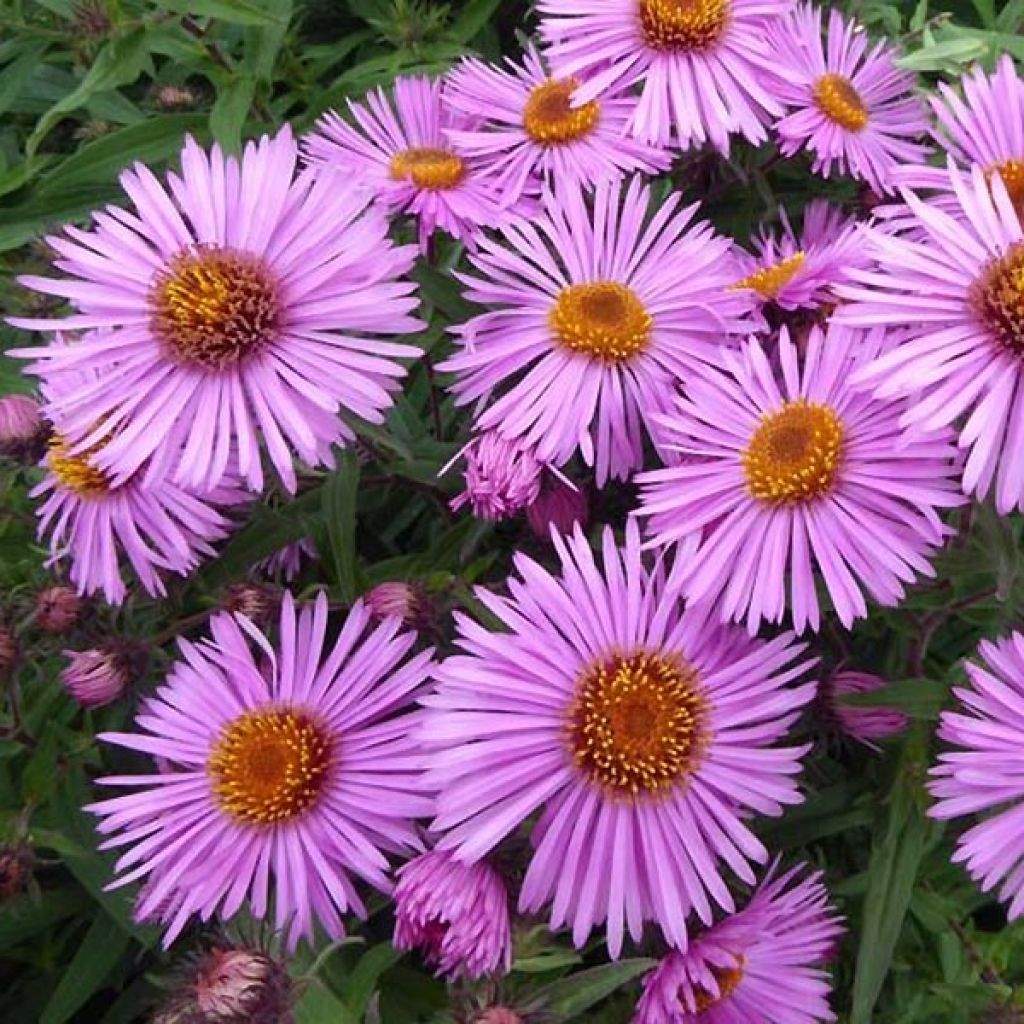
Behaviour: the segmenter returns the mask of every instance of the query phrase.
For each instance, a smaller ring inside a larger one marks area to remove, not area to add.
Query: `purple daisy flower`
[[[735,252],[742,278],[732,287],[750,289],[766,304],[773,303],[785,310],[814,309],[835,302],[834,285],[847,280],[849,267],[867,265],[867,257],[856,219],[845,215],[840,209],[823,200],[812,200],[804,210],[801,233],[795,232],[784,209],[780,207],[781,231],[773,232],[763,229],[752,240],[756,256],[737,248]]]
[[[699,936],[686,952],[672,951],[643,981],[644,990],[631,1024],[814,1024],[837,1019],[827,1004],[832,982],[823,967],[843,930],[842,920],[831,906],[820,872],[805,874],[805,866],[798,866],[778,877],[773,866],[747,905]]]
[[[491,865],[483,861],[472,864],[460,863],[448,851],[432,850],[413,859],[400,868],[394,894],[396,923],[393,943],[398,950],[420,949],[429,964],[436,966],[438,975],[477,979],[487,974],[508,971],[511,963],[511,938],[507,890],[502,878]]]
[[[160,908],[168,945],[191,916],[231,918],[246,899],[253,916],[262,920],[273,903],[275,928],[286,929],[289,947],[312,937],[315,918],[333,939],[343,934],[342,913],[366,914],[352,876],[388,892],[386,852],[401,854],[421,847],[412,820],[430,813],[434,805],[420,783],[421,755],[410,736],[412,717],[404,715],[430,671],[431,650],[406,658],[416,638],[395,617],[370,628],[370,614],[361,601],[353,606],[332,649],[326,646],[328,603],[325,594],[299,611],[288,593],[281,607],[279,645],[275,648],[246,617],[221,614],[211,619],[211,638],[198,645],[179,639],[182,658],[136,718],[139,733],[102,733],[105,742],[164,759],[163,772],[101,778],[99,785],[131,788],[136,792],[90,805],[87,809],[103,818],[98,830],[109,837],[100,848],[129,847],[115,866],[120,874],[112,888],[149,876],[137,908],[141,920]]]
[[[466,488],[449,503],[452,510],[456,511],[469,503],[476,517],[490,521],[498,521],[509,518],[533,502],[540,495],[543,466],[530,449],[513,440],[506,439],[496,429],[479,435],[468,444],[463,452],[466,464],[464,475]]]
[[[77,454],[60,422],[48,441],[49,449],[41,464],[46,474],[29,494],[37,500],[38,537],[49,538],[50,556],[47,567],[65,558],[71,559],[70,577],[80,594],[102,593],[109,604],[121,604],[126,594],[122,562],[127,561],[146,593],[157,598],[166,594],[163,572],[186,576],[215,551],[213,544],[227,536],[235,526],[220,510],[237,503],[245,492],[226,483],[202,495],[163,476],[149,482],[143,470],[121,483],[99,463],[108,442],[101,442]],[[92,390],[102,381],[99,373],[62,373],[42,383],[43,396],[59,406],[64,395]]]
[[[496,429],[533,447],[538,460],[561,467],[578,449],[588,465],[595,465],[598,486],[610,478],[623,479],[642,466],[644,435],[654,413],[667,410],[675,383],[702,361],[717,361],[723,344],[754,329],[751,296],[728,288],[734,281],[729,242],[703,221],[694,222],[696,206],[679,209],[680,196],[673,194],[651,213],[649,188],[635,177],[624,190],[616,183],[598,183],[591,208],[579,187],[559,187],[544,194],[542,215],[505,225],[498,240],[485,238],[471,259],[476,273],[464,277],[467,299],[494,307],[459,328],[462,349],[441,366],[458,375],[453,387],[458,405],[490,400],[476,422],[480,429]]]
[[[877,262],[876,270],[853,270],[853,283],[839,287],[845,300],[834,315],[837,321],[851,325],[881,327],[899,331],[900,341],[858,371],[855,383],[871,385],[879,398],[911,397],[900,424],[932,431],[960,421],[959,446],[968,450],[962,481],[963,491],[983,499],[993,490],[1000,515],[1024,506],[1024,461],[1019,455],[1024,439],[1024,376],[1020,359],[1024,353],[1024,230],[1000,177],[988,180],[979,166],[966,178],[950,163],[949,172],[956,199],[956,217],[905,192],[904,197],[914,217],[914,227],[904,236],[867,228],[869,251]]]
[[[730,912],[734,906],[720,862],[752,885],[751,861],[766,861],[768,853],[746,824],[751,814],[777,815],[802,799],[794,782],[806,746],[775,747],[815,692],[814,683],[791,686],[812,664],[789,632],[763,643],[684,608],[678,587],[660,562],[652,571],[644,567],[636,525],[628,524],[624,549],[616,548],[612,529],[604,529],[601,566],[578,527],[571,538],[552,537],[563,571],[557,577],[521,553],[514,558],[519,577],[508,580],[508,598],[479,588],[477,598],[507,629],[494,633],[463,615],[456,615],[459,652],[436,668],[437,689],[422,701],[428,708],[421,735],[431,765],[427,778],[439,791],[434,830],[445,833],[437,844],[466,865],[476,862],[539,811],[532,835],[534,850],[522,886],[518,909],[530,914],[551,902],[550,927],[571,926],[575,944],[581,947],[594,927],[606,922],[609,953],[618,958],[626,930],[638,942],[646,919],[657,922],[669,944],[685,950],[690,911],[710,924],[713,903]]]
[[[913,93],[915,76],[896,67],[897,51],[880,41],[869,49],[869,36],[858,23],[846,20],[837,8],[830,9],[827,48],[822,38],[822,10],[803,2],[773,32],[774,51],[787,70],[776,93],[793,111],[774,125],[783,155],[791,156],[805,148],[814,154],[813,170],[827,178],[834,169],[865,181],[878,193],[893,191],[893,172],[897,164],[922,161],[929,149],[915,141],[927,133],[929,127],[922,102]]]
[[[1011,57],[1005,53],[998,62],[994,73],[988,74],[980,67],[960,78],[962,98],[956,89],[943,82],[937,84],[939,97],[928,97],[942,131],[935,135],[937,143],[967,172],[976,164],[990,177],[996,173],[1000,176],[1019,215],[1024,219],[1024,84]],[[944,168],[925,166],[902,168],[897,180],[912,187],[939,190],[938,202],[956,204],[949,176]]]
[[[75,455],[103,441],[95,462],[118,484],[127,482],[149,461],[151,474],[161,462],[153,453],[182,450],[171,479],[186,487],[210,489],[231,473],[262,490],[261,440],[286,487],[296,489],[293,452],[310,465],[330,463],[329,445],[354,437],[338,410],[380,423],[405,370],[395,359],[417,357],[419,349],[366,336],[411,333],[423,325],[410,314],[417,304],[412,283],[401,279],[415,259],[415,248],[394,246],[387,238],[387,220],[346,186],[343,176],[309,169],[296,176],[297,147],[288,130],[246,146],[241,162],[215,148],[208,155],[190,138],[183,149],[181,176],[169,173],[166,187],[141,163],[121,175],[121,183],[137,212],[111,207],[95,214],[92,231],[68,227],[65,235],[48,238],[64,278],[23,277],[26,287],[69,299],[79,312],[60,320],[12,319],[14,325],[38,330],[89,329],[74,342],[13,352],[34,361],[28,369],[43,376],[83,367],[96,374],[94,385],[66,393],[46,410],[67,432]]]
[[[368,92],[363,103],[348,102],[354,125],[332,110],[323,116],[303,142],[304,156],[310,163],[337,168],[345,178],[365,187],[388,211],[412,214],[418,222],[420,245],[424,251],[431,236],[438,229],[470,245],[481,227],[492,227],[506,216],[496,196],[495,184],[487,179],[481,162],[451,143],[449,132],[474,128],[476,122],[462,115],[443,100],[443,80],[415,77],[399,77],[394,82],[391,99],[381,88]]]
[[[979,643],[978,653],[981,663],[964,662],[970,686],[953,688],[962,709],[942,712],[937,736],[957,749],[940,753],[928,787],[936,802],[929,812],[932,817],[945,820],[994,811],[960,835],[952,861],[964,863],[971,876],[986,893],[1001,883],[998,898],[1009,905],[1008,916],[1014,920],[1024,913],[1024,790],[1018,766],[1024,734],[1024,635],[1014,630],[1009,636]]]
[[[592,185],[600,180],[617,179],[632,171],[656,173],[669,167],[671,155],[663,149],[629,138],[624,131],[637,104],[634,97],[604,93],[577,107],[572,100],[580,81],[575,78],[554,78],[549,75],[536,49],[528,47],[522,66],[507,60],[508,69],[472,58],[465,59],[449,73],[444,101],[478,123],[474,129],[449,129],[446,133],[460,152],[479,159],[486,171],[494,177],[493,187],[507,206],[526,192],[538,191],[541,181],[569,180],[580,185]]]
[[[690,601],[715,601],[724,620],[745,621],[754,634],[762,621],[781,622],[788,607],[796,630],[818,629],[821,620],[813,567],[819,568],[839,618],[846,627],[867,614],[864,590],[882,605],[896,605],[917,573],[934,575],[928,560],[949,532],[935,511],[964,503],[955,485],[959,464],[951,430],[911,431],[899,426],[905,402],[877,399],[850,386],[851,373],[873,353],[862,338],[855,347],[846,331],[811,328],[802,359],[784,328],[778,340],[778,372],[774,372],[760,341],[753,339],[721,369],[690,377],[672,415],[660,418],[662,440],[684,458],[679,464],[638,475],[642,503],[636,514],[647,517],[652,547],[684,541],[696,545],[683,588]]]
[[[909,716],[898,708],[881,705],[875,706],[855,705],[844,703],[842,698],[848,695],[870,693],[886,687],[887,683],[885,679],[876,675],[853,671],[842,671],[821,682],[818,699],[826,721],[831,723],[843,734],[877,751],[879,747],[872,741],[887,738],[905,731],[910,722]]]
[[[769,45],[768,30],[791,8],[791,0],[695,0],[691,4],[670,0],[539,0],[540,35],[548,45],[546,53],[558,77],[580,76],[582,83],[573,100],[578,107],[608,92],[640,83],[641,91],[628,127],[639,140],[663,146],[675,141],[683,150],[709,142],[722,153],[728,154],[730,133],[738,133],[756,145],[766,139],[765,122],[784,113],[776,95],[777,57]]]

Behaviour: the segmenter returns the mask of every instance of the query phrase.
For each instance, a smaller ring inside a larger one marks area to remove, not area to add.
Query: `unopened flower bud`
[[[477,518],[493,521],[509,518],[536,500],[540,491],[542,466],[529,447],[503,437],[496,431],[489,431],[474,439],[465,450],[465,491],[450,502],[450,507],[455,511],[469,503]]]
[[[403,582],[387,582],[375,586],[365,594],[365,602],[372,615],[379,618],[398,616],[406,626],[415,629],[421,629],[428,625],[432,618],[432,603],[428,594],[422,586]]]
[[[43,632],[57,634],[65,632],[74,626],[78,620],[82,605],[82,598],[73,589],[60,585],[46,588],[38,594],[36,601],[36,613],[35,624]]]
[[[76,31],[83,36],[92,37],[101,37],[108,33],[112,26],[111,20],[105,4],[102,0],[77,0],[71,7]]]
[[[291,981],[283,967],[268,955],[259,951],[241,948],[229,949],[214,949],[199,960],[190,988],[190,995],[196,1010],[196,1020],[209,1024],[286,1024],[291,1021]]]
[[[526,508],[526,515],[529,526],[538,537],[544,540],[550,539],[552,526],[560,534],[570,534],[577,523],[585,530],[589,517],[588,503],[585,491],[573,487],[549,471],[545,476],[537,498]]]
[[[120,645],[112,644],[103,647],[81,651],[63,651],[70,663],[60,672],[60,680],[71,697],[84,708],[98,708],[116,701],[125,693],[134,675],[132,654]]]
[[[26,891],[31,880],[34,857],[30,847],[22,843],[0,845],[0,904],[5,903]]]
[[[193,89],[186,85],[177,85],[169,84],[160,87],[155,94],[155,102],[161,109],[169,111],[193,109],[198,104],[198,97]]]
[[[232,585],[226,588],[222,602],[222,606],[226,611],[243,614],[257,624],[262,625],[270,621],[276,614],[280,604],[280,589],[266,584],[241,582]]]
[[[827,721],[849,737],[877,750],[873,740],[885,738],[902,732],[908,726],[910,719],[901,709],[881,705],[873,707],[845,704],[841,698],[846,695],[871,692],[886,686],[886,681],[879,676],[858,672],[840,672],[821,683],[819,690],[819,705]]]
[[[39,460],[45,449],[45,439],[49,429],[40,413],[39,404],[27,395],[13,394],[0,397],[0,455],[31,463]]]
[[[475,1024],[522,1024],[523,1018],[513,1010],[505,1007],[495,1006],[484,1010],[476,1019]]]
[[[4,674],[13,670],[18,663],[19,653],[17,641],[12,631],[5,627],[0,627],[0,674]]]

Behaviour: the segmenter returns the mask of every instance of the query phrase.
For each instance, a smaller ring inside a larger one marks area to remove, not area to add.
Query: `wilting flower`
[[[481,227],[494,225],[504,216],[492,182],[488,181],[481,163],[449,141],[448,130],[469,127],[473,122],[442,101],[442,81],[416,77],[400,77],[395,80],[391,97],[381,88],[368,92],[363,103],[348,102],[353,125],[331,110],[322,117],[304,143],[304,154],[311,163],[339,169],[342,180],[362,186],[389,211],[412,214],[418,222],[421,248],[438,229],[470,244]]]
[[[563,534],[571,533],[577,523],[585,530],[589,520],[588,498],[582,487],[572,485],[560,476],[548,471],[543,475],[539,494],[526,508],[527,521],[534,534],[544,540],[549,540],[552,528]]]
[[[940,753],[937,764],[931,771],[930,792],[937,801],[929,813],[933,818],[948,819],[989,813],[960,836],[952,861],[965,864],[971,876],[986,893],[999,885],[998,898],[1007,904],[1011,920],[1024,914],[1024,819],[1022,813],[1024,786],[1018,767],[1024,735],[1024,634],[1014,631],[1007,637],[979,643],[980,663],[965,661],[969,686],[954,688],[961,709],[941,713],[938,737],[956,749]]]
[[[860,24],[846,20],[836,7],[830,10],[826,45],[822,38],[821,9],[804,2],[777,26],[772,36],[773,47],[785,69],[776,93],[793,111],[774,125],[783,155],[790,156],[805,148],[813,154],[813,171],[828,177],[834,169],[865,181],[877,192],[894,191],[893,173],[898,164],[920,162],[929,150],[915,141],[929,131],[923,103],[914,95],[915,76],[896,67],[897,50],[880,41],[869,49],[869,38]]]
[[[35,626],[44,632],[57,634],[65,632],[76,624],[82,607],[82,598],[73,590],[65,586],[56,585],[45,589],[38,594],[36,600]]]
[[[44,445],[47,432],[47,427],[40,414],[39,403],[27,395],[13,394],[0,397],[0,455],[16,458],[29,457]],[[40,452],[35,455],[35,459],[39,457]]]
[[[363,596],[370,614],[378,618],[398,617],[405,626],[415,629],[421,629],[430,623],[433,617],[432,601],[426,589],[420,584],[394,581],[381,583],[372,588]]]
[[[773,232],[762,229],[752,240],[757,256],[736,249],[739,278],[732,287],[752,290],[764,303],[774,303],[783,309],[816,308],[836,301],[834,286],[847,280],[850,267],[867,265],[868,261],[856,220],[848,217],[838,208],[823,200],[811,200],[804,211],[801,232],[795,232],[784,209],[780,207],[781,231]]]
[[[878,749],[872,741],[890,737],[906,730],[910,720],[906,713],[895,707],[854,705],[845,703],[842,698],[852,694],[870,693],[886,686],[886,680],[876,675],[852,671],[842,671],[822,681],[819,691],[819,701],[827,721],[832,723],[844,734],[874,749]]]
[[[1009,54],[1003,54],[991,75],[979,66],[961,77],[959,84],[964,96],[946,82],[937,83],[938,96],[928,97],[941,129],[935,140],[967,172],[975,165],[979,166],[988,178],[997,175],[1002,178],[1006,190],[1019,215],[1024,216],[1024,104],[1024,82],[1017,73],[1015,62]],[[901,169],[898,180],[913,187],[938,190],[941,194],[933,199],[956,210],[956,197],[946,168],[923,165]]]
[[[680,210],[678,193],[650,212],[650,189],[634,177],[627,188],[600,182],[594,192],[592,211],[578,187],[564,187],[545,194],[543,215],[505,226],[500,241],[483,240],[472,260],[475,272],[465,277],[467,299],[493,308],[460,327],[461,349],[441,367],[458,375],[453,388],[459,405],[491,400],[476,420],[479,429],[496,429],[533,447],[539,461],[560,467],[579,449],[586,463],[595,466],[598,486],[611,478],[625,478],[642,465],[645,428],[654,414],[669,409],[675,383],[702,361],[718,361],[722,344],[753,329],[750,297],[731,289],[729,243],[704,222],[694,222],[695,206]]]
[[[584,80],[573,101],[583,104],[610,90],[640,84],[641,92],[629,125],[634,137],[664,146],[674,140],[683,150],[710,141],[720,152],[728,153],[730,133],[739,133],[755,145],[766,138],[764,123],[784,111],[777,97],[778,58],[769,44],[768,31],[790,7],[790,0],[696,0],[685,5],[674,0],[539,0],[540,33],[547,46],[546,54],[558,76],[579,76]]]
[[[166,759],[165,772],[100,778],[99,785],[133,788],[136,792],[97,803],[86,808],[101,817],[102,848],[128,847],[118,861],[115,887],[149,876],[136,908],[143,919],[160,907],[168,945],[192,916],[231,918],[246,900],[256,919],[265,918],[272,895],[275,929],[286,930],[289,947],[313,934],[314,918],[333,939],[343,934],[342,914],[367,912],[353,882],[356,877],[383,891],[389,890],[386,853],[402,854],[420,846],[411,820],[431,813],[432,803],[420,784],[420,748],[410,737],[410,716],[397,714],[412,705],[430,669],[431,650],[405,659],[416,638],[391,619],[370,629],[368,609],[357,600],[332,650],[325,648],[328,611],[326,595],[299,611],[288,593],[281,607],[279,648],[246,620],[223,613],[211,619],[212,638],[199,646],[179,639],[182,657],[137,717],[138,733],[102,733],[102,741]],[[258,646],[258,659],[246,639]]]
[[[477,436],[465,449],[465,490],[450,502],[451,508],[456,511],[467,504],[471,505],[474,515],[485,520],[497,521],[511,517],[535,500],[540,492],[543,465],[528,446],[502,436],[496,429]]]
[[[78,704],[86,708],[98,708],[114,702],[122,697],[133,680],[133,658],[128,650],[117,644],[112,644],[97,648],[78,651],[66,650],[62,652],[69,662],[60,672],[60,680],[65,689]]]
[[[297,148],[289,130],[247,145],[240,161],[215,147],[208,155],[190,138],[183,149],[181,176],[170,174],[165,187],[140,163],[120,176],[136,214],[112,207],[95,214],[92,231],[72,227],[47,242],[60,256],[55,265],[67,277],[22,277],[25,286],[68,298],[79,312],[62,320],[12,319],[14,325],[39,330],[90,329],[75,342],[13,352],[32,361],[30,371],[47,376],[84,367],[97,377],[92,385],[62,392],[46,409],[70,442],[71,456],[95,450],[95,465],[115,485],[126,484],[145,468],[149,478],[166,471],[177,485],[206,490],[235,474],[256,490],[263,488],[262,445],[287,488],[296,489],[293,452],[310,465],[331,462],[330,444],[354,437],[338,410],[380,423],[405,368],[395,360],[418,355],[417,348],[377,339],[416,331],[414,284],[403,279],[416,252],[388,241],[386,219],[348,186],[346,177],[321,168],[295,174]],[[182,453],[170,467],[156,453]]]
[[[869,252],[877,262],[877,270],[853,270],[854,283],[840,287],[845,300],[835,314],[837,321],[853,325],[885,327],[899,332],[900,341],[858,372],[855,384],[870,384],[879,398],[911,397],[900,423],[927,431],[959,423],[959,446],[968,450],[962,481],[963,491],[983,499],[994,489],[996,507],[1001,515],[1024,506],[1024,461],[1019,456],[1024,439],[1024,378],[1021,361],[1024,350],[1024,230],[1000,177],[988,181],[980,167],[974,167],[969,180],[951,165],[949,172],[957,203],[956,217],[903,193],[916,223],[915,238],[868,228]]]
[[[730,912],[734,905],[719,862],[753,885],[749,861],[765,861],[768,853],[747,826],[751,814],[775,815],[802,799],[794,782],[805,747],[775,747],[814,692],[814,684],[791,685],[810,665],[789,633],[762,643],[684,607],[674,575],[667,580],[663,562],[651,572],[643,566],[637,527],[630,521],[623,550],[616,547],[611,528],[604,531],[602,567],[581,531],[554,541],[563,572],[557,577],[521,553],[514,560],[520,578],[510,580],[508,598],[479,589],[476,597],[507,629],[495,632],[457,614],[459,652],[436,668],[437,689],[421,701],[428,707],[420,738],[430,754],[428,781],[439,790],[433,830],[444,833],[437,846],[467,865],[477,862],[525,821],[540,813],[531,837],[536,845],[522,885],[519,909],[530,914],[551,901],[550,927],[571,924],[575,945],[582,946],[595,925],[606,924],[609,953],[618,958],[626,930],[638,942],[645,920],[655,920],[671,945],[685,949],[690,911],[710,924],[713,903]]]
[[[655,174],[668,166],[672,158],[666,150],[629,138],[624,130],[636,106],[636,98],[621,94],[603,94],[578,107],[572,104],[578,78],[551,78],[535,48],[527,48],[522,66],[506,60],[507,68],[467,57],[448,74],[444,95],[446,104],[475,120],[474,126],[445,132],[461,152],[478,159],[487,173],[493,177],[493,187],[506,206],[516,201],[523,193],[538,189],[542,181],[570,180],[587,186],[637,170]]]
[[[686,382],[673,414],[660,419],[662,441],[684,457],[678,464],[639,475],[642,516],[647,517],[652,546],[683,542],[695,546],[683,590],[691,601],[715,600],[724,620],[745,620],[752,634],[763,620],[781,622],[788,606],[796,631],[819,628],[820,616],[814,569],[819,569],[839,619],[846,627],[867,614],[865,591],[882,605],[896,605],[917,573],[934,575],[929,561],[949,531],[936,511],[964,503],[956,487],[959,464],[951,430],[911,431],[899,425],[906,403],[875,398],[850,386],[851,375],[873,352],[863,338],[854,346],[846,331],[813,327],[802,359],[784,328],[778,342],[779,372],[774,373],[759,340],[751,339],[738,359]]]
[[[498,971],[508,971],[511,959],[511,939],[507,894],[504,882],[494,868],[485,862],[462,864],[446,851],[434,850],[417,857],[400,867],[394,895],[396,920],[394,946],[404,950],[419,948],[427,962],[436,968],[439,975],[474,978]]]
[[[830,903],[819,872],[800,877],[806,869],[800,865],[778,877],[774,868],[768,873],[746,907],[724,919],[694,940],[685,952],[670,952],[655,970],[643,979],[644,991],[633,1018],[633,1024],[813,1024],[837,1019],[828,1004],[831,982],[822,965],[844,928]]]
[[[280,589],[273,585],[245,581],[228,585],[219,605],[224,611],[244,615],[258,625],[265,625],[277,616],[282,595]]]

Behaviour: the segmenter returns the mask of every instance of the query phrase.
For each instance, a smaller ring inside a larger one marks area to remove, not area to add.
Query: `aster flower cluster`
[[[939,557],[977,502],[991,501],[996,519],[1024,509],[1024,84],[1008,58],[923,102],[894,50],[836,11],[779,0],[538,0],[539,33],[519,60],[460,59],[443,77],[402,76],[323,116],[301,141],[286,127],[232,155],[189,139],[162,178],[140,162],[121,174],[122,200],[47,238],[53,269],[20,282],[67,305],[64,315],[10,317],[38,343],[15,348],[39,395],[0,398],[0,457],[41,462],[31,495],[49,559],[69,580],[40,593],[32,622],[54,637],[78,628],[93,597],[114,606],[175,596],[263,501],[280,508],[338,464],[378,458],[374,443],[403,413],[403,378],[421,367],[434,401],[436,474],[410,478],[434,503],[447,531],[422,558],[401,550],[402,517],[388,536],[387,572],[364,573],[327,523],[346,586],[310,593],[319,548],[315,528],[246,567],[148,690],[143,642],[105,642],[64,652],[63,690],[104,724],[97,739],[129,768],[94,779],[101,794],[85,806],[115,860],[111,888],[134,886],[136,921],[160,925],[164,944],[244,917],[269,924],[286,952],[341,939],[387,901],[395,946],[458,986],[491,985],[514,968],[519,929],[538,922],[587,955],[659,954],[635,990],[634,1024],[805,1024],[834,1020],[827,967],[846,930],[822,871],[772,850],[767,823],[806,800],[815,729],[857,741],[866,763],[912,725],[873,664],[850,664],[847,639],[875,607],[894,615],[912,589],[935,578]],[[944,745],[929,785],[936,820],[981,815],[959,838],[955,858],[1016,917],[1024,911],[1024,794],[1017,771],[1024,730],[1024,634],[983,641],[937,731]],[[723,233],[684,182],[696,159],[727,157],[738,139],[860,184],[883,205],[812,200],[802,210],[774,208],[746,247]],[[214,947],[158,1020],[289,1021],[292,984],[269,953]],[[467,311],[438,338],[423,270],[447,275]],[[500,557],[470,560],[477,541],[525,526],[504,569],[472,588]],[[909,675],[922,675],[934,620],[924,616]],[[475,1020],[529,1019],[495,1000]],[[447,578],[434,554],[459,548],[458,571]],[[19,659],[17,636],[5,631],[4,675]],[[134,724],[102,709],[134,702]]]

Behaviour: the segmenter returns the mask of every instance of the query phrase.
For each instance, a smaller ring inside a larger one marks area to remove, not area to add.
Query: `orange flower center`
[[[697,1013],[703,1013],[728,998],[735,990],[742,979],[745,962],[745,957],[739,955],[736,966],[730,968],[713,966],[710,969],[718,985],[719,991],[718,995],[713,995],[706,989],[699,985],[695,987],[694,993]]]
[[[1024,356],[1024,243],[1016,243],[1002,256],[992,261],[972,286],[969,293],[969,300],[979,321],[996,344],[1012,355],[1018,357]]]
[[[586,668],[579,681],[577,695],[569,713],[569,745],[576,765],[591,779],[606,788],[622,794],[655,793],[666,790],[693,771],[703,748],[705,707],[696,670],[676,656],[641,653],[625,656],[614,656]]]
[[[785,286],[791,281],[806,261],[806,254],[801,251],[772,265],[759,268],[733,285],[731,289],[752,289],[766,299],[774,300]]]
[[[860,133],[869,123],[869,113],[860,94],[849,79],[836,73],[827,73],[819,78],[813,88],[813,97],[816,104],[823,114],[832,121],[848,131]]]
[[[170,357],[180,363],[210,370],[222,370],[235,365],[272,343],[280,326],[281,310],[279,288],[262,261],[252,255],[216,247],[199,247],[178,253],[156,278],[151,293],[152,331]]]
[[[525,106],[523,118],[524,129],[530,138],[543,145],[558,145],[577,140],[589,134],[597,124],[600,111],[599,104],[594,100],[574,109],[571,105],[572,94],[580,83],[574,78],[561,80],[550,79],[532,89]]]
[[[54,434],[49,441],[49,451],[47,457],[47,466],[57,479],[61,486],[81,497],[95,497],[107,494],[111,489],[110,479],[104,471],[92,463],[91,459],[104,445],[95,445],[78,454],[71,454],[68,441],[58,434]]]
[[[443,190],[455,187],[464,179],[467,169],[461,157],[446,149],[426,147],[413,147],[400,152],[393,156],[390,163],[390,177],[397,181],[410,181],[417,187],[423,189]]]
[[[219,737],[207,764],[215,795],[223,810],[239,821],[249,824],[267,825],[292,820],[313,806],[320,797],[332,764],[333,745],[330,737],[320,724],[303,711],[287,709],[249,711],[227,725]]]
[[[986,174],[990,178],[997,173],[1002,179],[1010,199],[1017,211],[1019,217],[1024,221],[1024,159],[1009,159],[995,164],[987,169]]]
[[[784,404],[777,412],[765,415],[742,456],[749,493],[758,500],[775,505],[810,502],[828,493],[833,487],[841,462],[844,431],[839,417],[831,407],[799,399]]]
[[[730,15],[730,0],[638,0],[640,26],[647,45],[656,50],[682,52],[697,52],[709,49],[720,39],[727,26]]]
[[[649,341],[653,319],[632,289],[618,283],[603,281],[594,283],[569,285],[561,291],[549,315],[549,323],[559,344],[567,349],[610,362],[626,362],[644,351]]]

